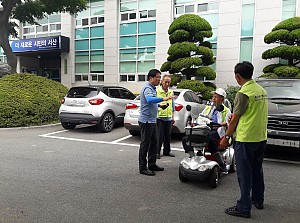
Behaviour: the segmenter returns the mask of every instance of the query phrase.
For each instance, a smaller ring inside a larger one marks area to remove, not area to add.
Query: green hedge
[[[8,75],[0,79],[0,127],[9,127],[28,126],[45,124],[55,122],[53,121],[58,121],[58,112],[60,105],[60,101],[65,95],[68,89],[60,83],[38,76],[31,74],[23,73],[21,74],[16,74]]]

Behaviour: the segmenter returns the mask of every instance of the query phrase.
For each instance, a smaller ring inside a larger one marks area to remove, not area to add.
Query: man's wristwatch
[[[230,138],[230,136],[226,135],[225,134],[225,139],[229,140]]]

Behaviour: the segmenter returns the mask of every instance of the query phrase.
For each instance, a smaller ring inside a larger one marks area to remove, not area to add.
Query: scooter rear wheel
[[[211,171],[209,179],[209,183],[210,187],[215,188],[218,186],[219,178],[219,173],[218,168],[216,165]]]

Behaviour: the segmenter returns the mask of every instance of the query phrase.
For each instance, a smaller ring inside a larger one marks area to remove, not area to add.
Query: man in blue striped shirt
[[[158,98],[156,94],[156,88],[160,83],[161,76],[161,72],[157,69],[153,69],[148,72],[147,80],[148,80],[142,89],[140,95],[141,106],[140,107],[140,115],[138,119],[139,125],[141,129],[141,140],[139,152],[139,168],[140,174],[151,176],[155,175],[155,171],[162,171],[165,169],[156,165],[157,141],[157,135],[156,124],[159,102],[169,100],[173,98],[172,96],[168,96],[163,98]],[[148,156],[148,169],[147,166],[147,154]]]

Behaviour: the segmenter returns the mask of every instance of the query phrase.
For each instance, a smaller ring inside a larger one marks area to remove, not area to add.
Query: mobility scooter
[[[209,133],[212,128],[217,128],[221,126],[220,124],[213,122],[207,117],[200,115],[196,121],[191,120],[189,125],[186,128],[185,135],[185,139],[189,146],[193,146],[198,152],[194,157],[187,157],[181,160],[179,168],[179,178],[182,182],[186,182],[190,179],[191,180],[203,181],[208,180],[209,184],[212,188],[216,188],[219,182],[219,178],[222,174],[221,175],[220,167],[215,158],[207,150]],[[222,149],[220,147],[220,152],[226,164],[226,167],[229,173],[236,172],[234,149],[229,145],[228,148]],[[224,108],[223,106],[219,106],[216,108],[221,112]],[[189,104],[185,109],[190,110]]]

